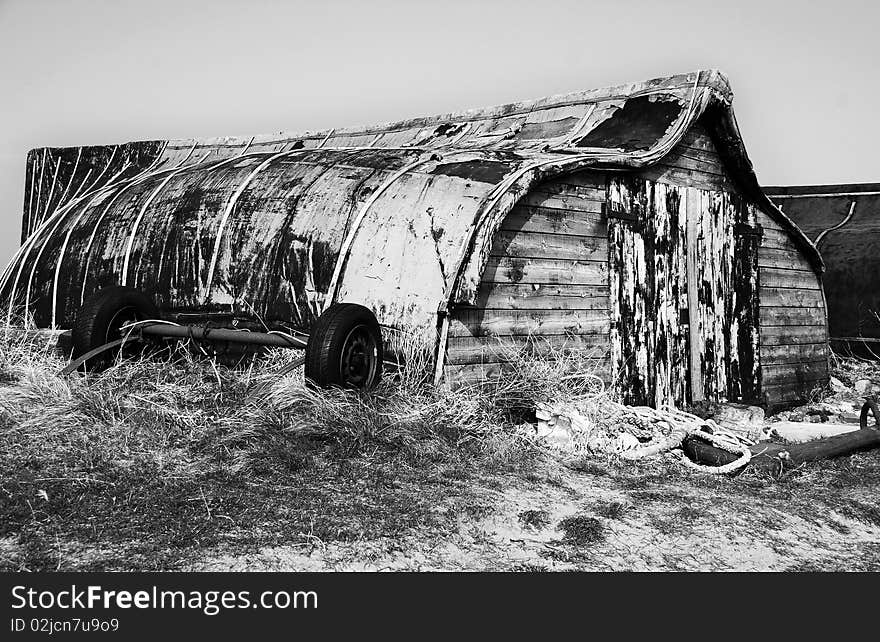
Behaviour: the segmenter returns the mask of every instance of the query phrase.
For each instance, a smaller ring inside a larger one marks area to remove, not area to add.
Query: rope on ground
[[[748,440],[734,432],[720,427],[712,419],[707,420],[665,404],[658,409],[644,407],[626,408],[636,414],[672,426],[669,434],[642,448],[623,452],[620,456],[629,460],[639,459],[681,447],[688,437],[699,438],[716,447],[741,456],[736,461],[720,466],[710,466],[694,463],[682,451],[681,459],[684,464],[693,469],[714,474],[724,474],[733,472],[742,468],[748,464],[751,458],[751,452],[746,443]]]
[[[559,426],[569,429],[575,439],[585,445],[585,449],[616,454],[629,462],[653,456],[682,447],[688,437],[701,439],[721,449],[739,455],[738,460],[722,466],[707,466],[694,463],[682,452],[682,462],[692,469],[714,474],[724,474],[733,472],[746,466],[752,457],[748,446],[754,442],[735,432],[721,427],[710,419],[705,419],[668,405],[656,409],[644,406],[626,406],[607,399],[602,400],[594,399],[595,408],[590,412],[573,407],[562,408],[539,405],[539,418],[547,422],[547,426]]]

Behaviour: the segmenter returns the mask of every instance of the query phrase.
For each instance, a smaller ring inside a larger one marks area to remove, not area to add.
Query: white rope
[[[574,407],[568,417],[565,412],[558,413],[550,409],[538,408],[543,412],[564,417],[572,427],[578,425],[586,439],[587,449],[616,454],[626,461],[634,461],[650,457],[682,447],[687,438],[699,438],[717,448],[738,455],[736,460],[725,465],[711,466],[694,463],[682,451],[680,460],[690,468],[712,474],[725,474],[734,472],[746,466],[751,461],[751,451],[749,447],[753,442],[734,432],[721,427],[710,419],[706,420],[668,405],[662,406],[656,409],[645,406],[626,406],[596,395],[590,398],[591,402],[598,404],[596,410],[601,417],[590,422],[600,427],[598,435],[584,422],[586,418]],[[643,440],[650,436],[649,441],[633,446],[620,439],[623,434]],[[606,424],[604,437],[601,424]],[[551,426],[557,421],[553,417]]]

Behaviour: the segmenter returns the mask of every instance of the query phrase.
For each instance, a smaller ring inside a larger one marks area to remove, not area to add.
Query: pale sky
[[[0,0],[0,263],[6,263],[19,242],[26,152],[33,147],[120,143],[135,140],[241,135],[347,127],[478,107],[714,67],[726,71],[733,85],[737,118],[760,181],[765,185],[880,181],[880,128],[876,122],[880,93],[876,31],[880,14],[877,2],[842,0],[833,2],[725,1],[453,0],[322,0],[318,2],[267,0]]]

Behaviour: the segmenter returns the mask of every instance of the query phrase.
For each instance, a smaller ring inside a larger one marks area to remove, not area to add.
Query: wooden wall
[[[828,355],[826,312],[820,279],[785,230],[765,213],[757,211],[757,224],[763,228],[758,253],[759,345],[762,401],[772,406],[803,399],[813,387],[828,379]],[[726,171],[711,139],[700,122],[686,134],[680,144],[658,164],[641,173],[645,178],[703,189],[734,192],[736,188]]]
[[[606,198],[605,175],[600,173],[583,172],[542,184],[525,196],[506,218],[494,240],[489,262],[483,276],[476,307],[456,307],[451,316],[445,366],[445,376],[452,384],[497,375],[512,346],[524,347],[539,355],[564,351],[581,353],[603,376],[607,374],[609,322],[607,225],[602,211]]]
[[[537,355],[559,350],[576,350],[593,359],[600,373],[610,373],[610,316],[607,220],[603,213],[608,191],[607,181],[620,173],[586,172],[566,176],[540,185],[513,209],[497,234],[475,307],[458,307],[452,312],[445,365],[446,379],[454,383],[499,375],[510,346],[530,343]],[[758,252],[759,344],[761,386],[764,402],[774,405],[802,398],[818,383],[827,380],[827,335],[824,303],[820,282],[809,264],[781,226],[759,211],[756,222],[764,229]],[[737,191],[704,127],[698,122],[669,155],[653,167],[630,175],[635,178],[716,193],[719,197],[737,200]]]
[[[762,391],[765,402],[771,405],[778,405],[802,399],[812,388],[828,380],[828,352],[825,302],[819,279],[810,265],[780,225],[763,213],[759,213],[758,220],[764,231],[758,253],[761,339]]]

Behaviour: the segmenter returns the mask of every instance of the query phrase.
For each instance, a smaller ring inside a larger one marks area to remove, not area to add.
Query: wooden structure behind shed
[[[781,210],[796,223],[817,246],[827,267],[824,282],[828,304],[829,332],[832,346],[845,352],[851,352],[866,357],[880,358],[880,263],[877,259],[880,235],[880,183],[769,187],[764,189]]]
[[[85,295],[113,283],[142,288],[166,315],[191,311],[260,321],[274,328],[305,331],[331,302],[349,301],[370,307],[384,327],[409,334],[435,356],[435,381],[461,382],[502,375],[510,346],[527,345],[538,357],[572,351],[618,386],[627,403],[656,405],[727,399],[778,404],[798,400],[827,379],[826,330],[820,259],[812,243],[767,198],[757,183],[736,125],[728,80],[712,70],[507,105],[358,129],[257,137],[132,143],[118,146],[35,150],[29,154],[21,248],[0,280],[8,324],[25,312],[43,327],[68,327]]]

